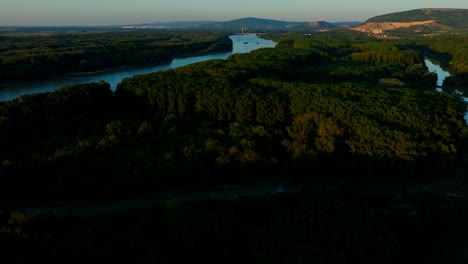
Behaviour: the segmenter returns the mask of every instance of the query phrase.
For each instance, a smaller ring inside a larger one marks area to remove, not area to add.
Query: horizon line
[[[333,21],[321,20],[299,21],[285,20],[266,18],[259,17],[255,17],[249,16],[251,17],[243,17],[235,19],[225,20],[181,20],[165,21],[147,22],[123,24],[94,25],[0,25],[0,28],[13,27],[37,27],[35,28],[44,27],[56,27],[54,28],[63,27],[117,27],[137,25],[154,24],[159,23],[163,24],[180,23],[185,23],[202,22],[213,23],[228,22],[238,20],[251,18],[268,20],[284,22],[295,23],[319,22],[321,21],[329,23],[347,23],[352,22],[356,23],[357,22],[362,23],[365,21],[355,20],[347,20]]]

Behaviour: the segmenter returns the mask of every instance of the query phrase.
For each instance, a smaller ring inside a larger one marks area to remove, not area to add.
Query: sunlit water
[[[234,35],[230,36],[233,43],[233,51],[185,58],[175,58],[170,64],[147,67],[121,67],[110,69],[104,71],[80,73],[71,73],[56,77],[43,80],[19,82],[0,84],[0,101],[10,100],[21,96],[27,94],[35,93],[50,92],[67,85],[96,82],[103,80],[107,82],[111,85],[112,90],[116,90],[117,84],[125,78],[141,74],[145,74],[184,66],[195,63],[212,59],[225,59],[232,54],[243,53],[247,53],[260,48],[269,48],[274,47],[277,43],[273,41],[260,38],[255,35],[249,34],[243,35]]]
[[[441,91],[442,91],[442,87],[444,79],[447,77],[451,76],[451,74],[447,71],[443,70],[441,67],[430,60],[426,58],[425,63],[427,67],[430,72],[434,72],[437,74],[438,78],[437,82],[437,86],[436,90]],[[465,119],[468,123],[468,111],[466,112],[465,113]],[[462,97],[464,101],[468,103],[468,98],[466,97]]]
[[[46,92],[50,92],[67,85],[104,81],[109,82],[113,91],[119,82],[126,78],[141,74],[145,74],[184,66],[195,63],[213,59],[227,59],[231,54],[243,53],[247,53],[260,48],[273,48],[277,43],[273,41],[260,38],[252,34],[245,34],[243,35],[234,35],[230,36],[233,43],[233,50],[230,52],[219,53],[185,58],[174,58],[170,64],[147,67],[121,67],[110,69],[104,71],[80,73],[71,73],[56,77],[43,80],[8,83],[0,84],[0,101],[10,100],[26,94]],[[451,74],[447,71],[443,70],[440,66],[426,58],[425,63],[429,71],[436,73],[438,77],[436,90],[441,91],[443,80]],[[468,113],[465,113],[465,120],[468,120]],[[462,98],[468,102],[468,98],[464,97]]]
[[[430,72],[434,72],[436,73],[438,78],[437,80],[437,84],[438,88],[441,87],[442,87],[444,79],[447,77],[451,76],[449,72],[444,70],[438,65],[434,63],[430,60],[429,59],[425,59],[425,63],[428,68],[429,73]]]

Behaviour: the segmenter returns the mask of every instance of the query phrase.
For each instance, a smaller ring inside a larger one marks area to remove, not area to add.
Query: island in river
[[[51,92],[61,87],[74,84],[98,82],[102,80],[109,83],[114,91],[116,87],[123,79],[138,75],[180,67],[195,63],[213,59],[227,59],[231,54],[243,53],[247,53],[260,48],[271,48],[277,45],[275,41],[264,39],[252,34],[236,34],[229,36],[232,42],[232,50],[227,52],[215,53],[198,56],[178,58],[174,58],[170,63],[164,65],[136,67],[119,67],[99,71],[87,72],[75,72],[49,78],[31,81],[23,81],[4,83],[0,85],[0,101],[10,100],[26,94],[45,92]],[[250,44],[244,45],[246,41]]]

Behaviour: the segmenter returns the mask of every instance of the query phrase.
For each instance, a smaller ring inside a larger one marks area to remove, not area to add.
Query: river
[[[425,61],[426,66],[428,67],[428,71],[436,73],[438,78],[437,81],[437,85],[436,90],[442,92],[443,90],[442,91],[443,82],[445,78],[451,76],[451,74],[447,71],[443,70],[436,62],[431,60],[428,58],[426,58]],[[468,108],[466,112],[465,113],[464,118],[468,123]],[[463,100],[468,103],[468,98],[463,96],[462,97]]]
[[[442,87],[444,79],[447,77],[451,76],[449,72],[442,69],[436,62],[426,58],[425,61],[426,66],[428,67],[428,71],[430,72],[434,72],[436,73],[438,78],[437,81],[437,88],[439,88],[438,90],[440,91],[440,87]]]
[[[247,53],[260,48],[270,48],[275,47],[277,43],[275,41],[259,38],[256,34],[230,35],[233,45],[233,50],[228,52],[183,58],[174,58],[170,64],[147,67],[119,67],[96,72],[74,73],[70,73],[55,77],[42,80],[7,83],[1,84],[0,88],[0,101],[7,101],[21,96],[26,94],[47,92],[51,92],[63,86],[82,83],[98,82],[103,80],[109,83],[114,91],[118,84],[125,78],[141,74],[145,74],[184,66],[195,63],[212,59],[225,59],[233,54],[242,53]]]
[[[156,193],[144,194],[119,200],[86,202],[86,201],[70,203],[63,201],[59,204],[51,204],[46,206],[30,207],[23,208],[26,212],[33,213],[52,213],[60,215],[74,214],[83,217],[87,217],[101,214],[127,211],[131,209],[166,205],[169,201],[174,200],[182,202],[192,202],[200,200],[213,199],[231,199],[240,196],[255,196],[263,194],[282,193],[296,193],[300,192],[300,188],[293,184],[286,182],[282,179],[270,179],[269,181],[260,183],[251,183],[240,185],[225,185],[208,189],[189,192],[183,191],[170,191],[163,193]],[[71,77],[75,76],[77,82],[87,82],[98,81],[103,79],[111,83],[114,88],[123,78],[132,76],[136,74],[141,74],[178,67],[210,59],[225,59],[230,55],[236,53],[246,53],[261,47],[273,47],[277,44],[272,41],[262,39],[252,35],[235,35],[230,37],[233,41],[233,51],[229,52],[202,56],[179,59],[174,59],[171,64],[154,67],[138,68],[123,68],[97,73],[66,74],[68,80],[76,80]],[[436,64],[427,59],[425,62],[429,70],[437,73],[438,79],[437,85],[439,90],[444,78],[451,75],[442,69]],[[323,190],[330,187],[333,191],[335,187],[326,183],[326,186],[316,185],[317,190]],[[375,187],[369,188],[360,188],[359,186],[351,188],[356,191],[375,190]],[[49,80],[49,86],[52,90],[59,86],[53,85],[58,81],[54,80]],[[402,185],[395,186],[385,185],[390,188],[402,188]],[[457,192],[447,191],[444,188],[443,192],[451,194]],[[468,119],[467,114],[464,119]]]
[[[252,34],[238,34],[229,36],[233,43],[233,50],[228,52],[183,58],[174,58],[170,64],[156,66],[134,67],[119,67],[96,72],[72,73],[42,80],[7,83],[1,84],[0,89],[0,101],[7,101],[21,96],[26,94],[46,92],[51,92],[63,86],[82,83],[98,82],[102,80],[109,82],[113,91],[121,81],[126,78],[141,74],[145,74],[184,66],[195,63],[212,59],[227,59],[231,54],[243,53],[247,53],[260,48],[270,48],[275,47],[277,43],[274,41],[260,38],[256,35]],[[443,80],[451,74],[447,71],[443,70],[436,62],[426,58],[425,63],[430,72],[435,72],[438,78],[436,90],[442,91]],[[465,112],[465,120],[468,120],[468,112]],[[464,97],[462,98],[468,102],[468,98]]]

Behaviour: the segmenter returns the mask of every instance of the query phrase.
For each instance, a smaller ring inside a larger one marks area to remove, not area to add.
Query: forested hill
[[[248,31],[253,32],[260,30],[286,30],[303,29],[305,28],[321,30],[326,29],[332,29],[338,27],[324,21],[310,22],[293,22],[276,20],[266,19],[252,17],[248,17],[224,22],[211,23],[202,25],[201,24],[199,28],[212,29],[241,30],[241,27]]]
[[[369,19],[365,22],[406,22],[423,21],[434,20],[439,24],[459,29],[464,29],[468,28],[468,9],[460,9],[438,8],[427,8],[425,9],[417,9],[401,12],[392,13],[376,16]]]
[[[413,32],[420,33],[440,33],[458,31],[468,31],[468,9],[431,8],[427,8],[425,9],[418,9],[401,12],[391,13],[373,17],[355,28],[356,30],[371,32],[375,34],[379,33],[397,30],[406,29],[405,33]]]

